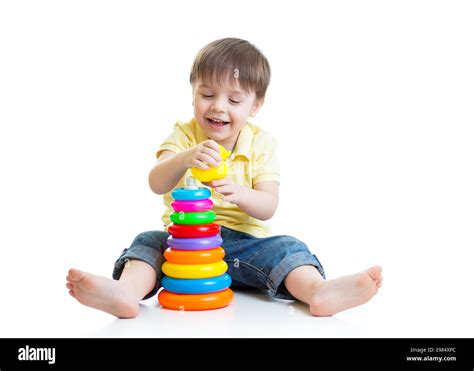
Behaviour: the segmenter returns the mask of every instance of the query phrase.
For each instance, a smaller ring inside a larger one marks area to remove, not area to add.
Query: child
[[[195,58],[190,77],[193,93],[194,118],[189,122],[175,124],[173,133],[162,143],[157,154],[157,162],[149,174],[149,183],[153,192],[163,196],[167,209],[163,217],[166,231],[150,231],[139,234],[128,249],[124,250],[116,262],[112,279],[94,275],[75,269],[69,270],[66,287],[71,295],[83,304],[122,318],[135,318],[139,311],[139,302],[155,295],[160,287],[163,253],[167,246],[171,191],[177,187],[183,187],[192,167],[206,169],[217,166],[220,162],[218,143],[230,151],[229,174],[226,178],[205,184],[213,188],[214,211],[217,215],[216,222],[221,225],[222,246],[226,253],[225,258],[233,286],[269,289],[272,296],[287,299],[296,299],[308,304],[311,315],[328,316],[365,303],[375,295],[382,282],[381,268],[376,266],[359,273],[327,281],[322,265],[303,242],[291,236],[269,236],[269,230],[263,222],[274,216],[279,200],[279,172],[274,139],[266,132],[248,122],[248,117],[254,117],[262,105],[270,78],[270,65],[262,53],[247,41],[234,38],[227,38],[212,42],[201,50]]]

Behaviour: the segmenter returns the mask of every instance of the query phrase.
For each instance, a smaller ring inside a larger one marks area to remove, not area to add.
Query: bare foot
[[[68,273],[66,286],[69,290],[70,295],[77,299],[80,303],[93,308],[101,310],[121,318],[132,318],[136,317],[139,311],[139,300],[135,299],[125,285],[119,281],[100,276],[98,276],[75,269],[70,269]]]
[[[316,288],[312,297],[310,305],[310,313],[316,316],[330,316],[341,311],[366,303],[376,294],[382,283],[381,267],[375,266],[362,272],[355,274],[321,282]]]

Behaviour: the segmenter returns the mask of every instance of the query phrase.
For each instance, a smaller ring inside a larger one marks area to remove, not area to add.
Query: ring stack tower
[[[190,311],[216,309],[229,305],[233,297],[233,293],[230,289],[231,277],[226,273],[228,266],[223,259],[225,254],[224,250],[221,246],[220,226],[214,222],[216,215],[212,208],[211,191],[207,188],[197,187],[194,178],[186,178],[186,187],[174,189],[171,195],[173,199],[171,206],[174,211],[169,215],[172,222],[168,227],[168,247],[164,254],[166,260],[162,266],[163,275],[162,282],[163,289],[158,296],[159,303],[165,308]]]

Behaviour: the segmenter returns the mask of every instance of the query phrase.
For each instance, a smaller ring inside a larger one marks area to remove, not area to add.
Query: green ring
[[[203,224],[208,224],[213,222],[216,218],[216,214],[212,209],[207,211],[197,212],[174,212],[170,214],[170,218],[173,223],[178,224],[194,225]]]

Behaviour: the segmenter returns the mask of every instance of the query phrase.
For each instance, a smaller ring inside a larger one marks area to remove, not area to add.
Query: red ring
[[[167,231],[174,237],[181,238],[191,238],[208,237],[216,235],[220,232],[220,226],[216,223],[205,224],[199,225],[191,225],[177,224],[171,223],[168,227]]]

